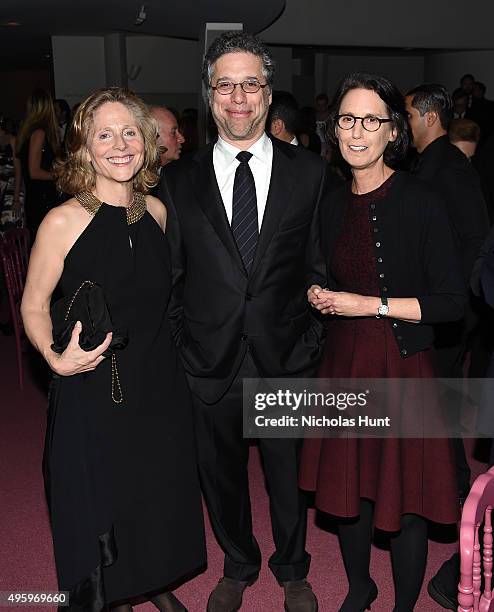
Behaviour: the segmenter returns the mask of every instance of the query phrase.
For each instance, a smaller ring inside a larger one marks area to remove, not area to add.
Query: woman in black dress
[[[195,460],[190,401],[184,374],[171,337],[166,311],[171,283],[168,246],[165,235],[166,209],[160,201],[146,194],[157,181],[156,127],[145,104],[130,92],[117,88],[97,91],[79,107],[68,142],[68,158],[58,167],[60,188],[76,197],[50,211],[40,226],[32,252],[22,309],[26,333],[54,372],[44,460],[46,485],[60,589],[70,591],[70,603],[73,610],[131,609],[132,598],[145,594],[161,611],[184,611],[184,607],[167,588],[206,563],[202,510]],[[87,279],[102,286],[112,319],[113,329],[127,329],[128,345],[112,360],[102,356],[111,341],[111,332],[95,350],[87,352],[79,347],[80,324],[75,325],[69,345],[62,354],[54,353],[49,303],[55,290],[60,297],[71,296]]]
[[[45,89],[37,89],[32,93],[27,105],[27,114],[24,120],[17,139],[17,155],[20,161],[25,190],[25,203],[26,225],[30,231],[33,241],[38,228],[43,218],[50,208],[56,205],[58,198],[54,180],[53,165],[56,158],[60,153],[60,141],[58,125],[51,95]]]
[[[408,129],[403,98],[395,86],[383,77],[355,73],[342,81],[330,119],[331,130],[345,160],[351,165],[353,180],[334,192],[331,210],[320,211],[321,239],[327,262],[327,290],[315,285],[309,291],[309,302],[328,317],[326,346],[319,375],[328,378],[434,378],[432,359],[433,324],[462,317],[465,295],[447,216],[440,200],[421,183],[406,173],[394,171],[391,165],[407,151]],[[391,547],[395,593],[395,612],[412,612],[421,588],[427,556],[427,519],[441,523],[455,523],[459,516],[453,454],[448,439],[351,438],[306,440],[301,461],[301,487],[316,491],[316,507],[338,517],[338,534],[350,588],[340,611],[354,612],[366,609],[377,596],[377,588],[369,573],[369,567],[373,525],[391,534]]]

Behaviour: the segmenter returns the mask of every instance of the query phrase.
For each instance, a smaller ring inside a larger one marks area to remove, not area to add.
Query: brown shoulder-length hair
[[[91,191],[95,186],[96,176],[92,165],[87,158],[87,146],[94,120],[94,114],[102,105],[108,102],[117,102],[122,104],[131,112],[142,135],[144,143],[144,159],[142,167],[133,179],[134,190],[146,193],[157,184],[159,177],[157,170],[159,162],[159,148],[157,144],[157,126],[145,103],[131,91],[118,87],[112,87],[96,91],[79,106],[71,125],[67,141],[67,158],[56,163],[55,170],[58,188],[63,192],[73,195],[82,191]]]

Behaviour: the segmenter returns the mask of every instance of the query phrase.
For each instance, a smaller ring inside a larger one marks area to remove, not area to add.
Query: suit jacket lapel
[[[213,145],[211,145],[198,153],[195,158],[197,163],[191,172],[191,177],[192,185],[199,203],[204,212],[233,259],[243,271],[245,275],[246,273],[244,266],[231,230],[216,179],[214,170],[212,153],[213,149]]]
[[[290,197],[294,187],[295,181],[294,173],[291,167],[291,158],[273,142],[273,158],[270,183],[266,205],[258,243],[254,260],[251,271],[251,276],[253,275],[269,244],[289,203]]]

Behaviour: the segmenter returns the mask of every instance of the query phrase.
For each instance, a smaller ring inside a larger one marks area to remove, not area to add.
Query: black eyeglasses
[[[223,81],[219,82],[216,86],[211,86],[211,89],[216,91],[222,95],[228,95],[233,93],[237,85],[239,85],[245,93],[257,93],[260,88],[264,88],[269,84],[261,84],[256,80],[246,80],[239,83],[235,83],[228,81]]]
[[[347,115],[343,114],[337,116],[337,123],[340,128],[346,130],[352,129],[355,124],[357,119],[360,120],[363,127],[366,131],[372,132],[376,131],[380,128],[383,123],[393,122],[393,120],[388,118],[382,118],[370,115],[365,117],[359,117],[351,115]]]

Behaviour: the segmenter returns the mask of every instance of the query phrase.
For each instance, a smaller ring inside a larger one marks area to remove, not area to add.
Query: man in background
[[[267,125],[269,133],[274,137],[293,145],[299,145],[296,135],[298,128],[298,105],[293,95],[288,92],[282,91],[274,91],[272,95],[272,101],[268,114]]]
[[[408,92],[405,99],[414,145],[419,155],[412,172],[442,196],[448,213],[466,286],[469,287],[473,266],[488,231],[489,225],[486,205],[482,194],[479,178],[473,166],[462,152],[449,141],[448,130],[453,114],[453,102],[449,93],[443,86],[435,84],[423,84]],[[464,359],[477,323],[477,316],[470,304],[465,319],[457,323],[437,325],[435,331],[436,365],[439,376],[447,378],[462,378]],[[459,580],[459,556],[455,553],[429,582],[428,591],[431,597],[444,608],[457,610],[457,587]],[[453,438],[460,502],[467,497],[470,487],[470,472],[462,438]],[[458,420],[460,416],[458,397],[452,396],[450,410],[456,409]],[[466,74],[462,81],[462,87],[466,79]]]
[[[160,166],[162,167],[171,162],[180,158],[181,150],[185,140],[179,128],[177,118],[170,110],[163,106],[152,106],[150,110],[152,115],[156,121],[158,126],[158,134],[157,143],[165,149],[160,155]]]
[[[480,139],[480,129],[476,122],[469,119],[453,119],[450,123],[448,130],[448,135],[451,143],[457,147],[467,158],[470,162],[475,153]]]

